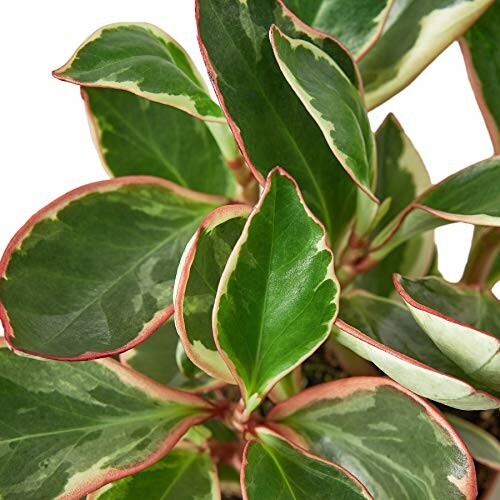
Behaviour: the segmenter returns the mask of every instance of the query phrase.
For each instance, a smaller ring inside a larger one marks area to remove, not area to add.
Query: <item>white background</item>
[[[19,227],[36,211],[56,197],[82,184],[106,178],[91,140],[82,103],[76,86],[55,80],[50,72],[65,63],[80,43],[95,30],[106,24],[122,21],[150,22],[164,29],[186,48],[201,70],[203,66],[197,43],[194,16],[194,0],[88,0],[84,3],[65,0],[38,1],[32,0],[27,2],[8,2],[2,9],[2,27],[0,34],[2,57],[0,85],[2,136],[0,151],[0,254]],[[371,113],[373,128],[377,127],[389,111],[395,113],[422,156],[435,183],[454,172],[491,155],[492,149],[487,132],[470,88],[459,48],[455,43],[447,50],[406,90]],[[449,281],[456,281],[460,278],[469,248],[472,228],[462,224],[454,224],[437,230],[440,270]]]

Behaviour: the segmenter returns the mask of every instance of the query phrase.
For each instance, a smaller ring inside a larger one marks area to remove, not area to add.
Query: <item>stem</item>
[[[500,229],[493,227],[479,229],[475,234],[471,248],[468,261],[461,281],[464,284],[486,290],[488,275],[500,249]]]

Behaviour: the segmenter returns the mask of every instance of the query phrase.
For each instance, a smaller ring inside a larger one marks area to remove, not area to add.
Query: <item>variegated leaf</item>
[[[476,480],[473,461],[467,449],[449,423],[425,401],[391,381],[380,377],[354,377],[313,387],[275,407],[269,415],[274,429],[296,443],[306,447],[312,452],[345,468],[363,483],[374,498],[392,500],[406,498],[414,500],[457,499],[475,500],[477,493]]]
[[[341,300],[340,313],[341,320],[337,320],[332,336],[335,340],[364,358],[371,361],[386,374],[410,390],[420,395],[453,407],[465,410],[476,410],[500,407],[500,393],[494,390],[492,395],[487,385],[479,382],[441,352],[415,321],[403,304],[362,292],[352,292]]]
[[[245,222],[251,211],[250,207],[243,205],[233,205],[218,208],[205,219],[185,249],[178,271],[174,293],[176,325],[186,353],[195,365],[210,375],[230,383],[234,383],[234,378],[217,350],[212,331],[212,314],[218,285],[228,259],[242,232]]]
[[[172,294],[175,274],[184,246],[205,216],[216,207],[224,203],[225,199],[189,191],[164,180],[151,177],[124,177],[83,186],[61,197],[33,216],[11,241],[0,263],[0,313],[7,341],[15,350],[43,357],[64,360],[83,360],[107,356],[130,349],[146,338],[173,313]]]
[[[324,229],[306,206],[293,180],[280,169],[274,169],[269,176],[262,197],[247,222],[242,234],[229,258],[218,288],[213,317],[215,338],[222,355],[239,383],[248,413],[255,409],[274,385],[303,361],[326,339],[337,314],[339,289],[333,268],[333,256],[327,245]]]
[[[247,500],[303,500],[310,499],[335,500],[341,499],[352,500],[371,499],[364,486],[353,476],[344,469],[335,464],[310,454],[287,441],[265,428],[258,428],[257,433],[258,438],[248,442],[243,457],[242,479],[243,497]]]
[[[359,63],[365,86],[367,104],[370,109],[382,103],[411,83],[422,70],[449,45],[472,25],[494,0],[396,0],[380,37]]]
[[[438,278],[430,277],[416,280],[395,276],[395,284],[397,289],[414,318],[442,352],[459,366],[471,377],[490,389],[500,396],[500,302],[490,293],[463,286],[454,286]]]
[[[175,445],[189,427],[209,417],[212,410],[210,404],[198,397],[166,388],[121,365],[113,360],[90,361],[84,364],[39,360],[13,354],[2,340],[0,351],[0,392],[2,396],[2,411],[0,415],[0,454],[3,471],[0,477],[0,497],[8,499],[38,500],[42,498],[78,498],[110,482],[140,471],[158,460]]]
[[[357,59],[368,51],[381,34],[384,25],[394,0],[284,0],[288,7],[301,19],[310,26],[328,34],[343,43],[346,47]]]
[[[324,222],[331,242],[336,243],[345,232],[352,218],[356,200],[355,186],[331,152],[319,128],[288,84],[276,62],[268,36],[271,25],[275,24],[287,35],[314,43],[334,59],[351,81],[359,88],[359,79],[355,65],[347,51],[331,38],[309,28],[288,12],[280,0],[197,0],[197,16],[201,49],[215,88],[234,134],[249,166],[262,184],[270,171],[277,166],[284,168],[296,179],[312,212]]]

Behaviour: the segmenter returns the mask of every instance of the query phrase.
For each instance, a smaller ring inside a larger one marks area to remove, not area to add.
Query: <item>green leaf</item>
[[[376,160],[375,139],[371,130],[366,109],[362,98],[358,90],[349,80],[337,63],[323,51],[310,42],[289,38],[274,25],[270,34],[272,46],[278,63],[289,84],[319,126],[329,146],[343,167],[364,192],[377,201],[372,191],[376,172]]]
[[[291,397],[300,392],[303,386],[301,365],[299,366],[289,373],[276,384],[271,390],[267,396],[275,403],[283,401]]]
[[[120,355],[121,362],[137,371],[162,384],[171,387],[194,393],[205,393],[220,387],[221,382],[204,375],[195,379],[190,379],[180,371],[176,362],[178,343],[178,337],[172,318],[165,323],[149,337],[134,348],[125,352]]]
[[[498,91],[500,84],[500,54],[498,50],[500,39],[498,27],[500,23],[500,2],[495,0],[487,11],[480,18],[464,35],[460,42],[470,80],[477,100],[482,112],[492,140],[495,151],[500,154],[500,99]]]
[[[403,304],[362,292],[353,292],[341,300],[341,320],[337,320],[332,336],[337,341],[373,363],[390,377],[417,394],[453,407],[466,410],[476,410],[500,407],[500,393],[496,391],[488,395],[488,386],[475,380],[473,375],[469,375],[458,365],[441,352],[415,321]]]
[[[111,88],[128,91],[146,99],[178,108],[192,115],[203,119],[225,123],[222,111],[209,95],[208,91],[194,65],[185,51],[167,34],[155,26],[147,23],[117,23],[103,27],[91,35],[78,49],[67,63],[53,73],[56,78],[85,86]]]
[[[271,388],[305,359],[327,338],[338,310],[339,288],[333,269],[333,256],[327,245],[324,230],[304,203],[294,181],[282,169],[276,169],[269,175],[262,197],[247,222],[240,238],[229,258],[218,288],[213,317],[215,338],[222,355],[239,383],[248,413],[257,407]]]
[[[380,35],[394,0],[285,0],[285,2],[294,13],[307,24],[330,35],[340,41],[357,58],[361,57],[373,45]]]
[[[452,285],[439,278],[430,277],[416,280],[395,276],[395,286],[415,319],[440,350],[473,378],[500,395],[500,302],[490,293],[467,287]]]
[[[172,289],[177,265],[186,243],[205,216],[225,199],[189,191],[163,180],[150,177],[125,177],[84,186],[61,197],[33,216],[11,241],[0,263],[0,313],[8,342],[15,350],[43,357],[64,360],[83,360],[106,356],[130,349],[146,338],[172,314]]]
[[[500,157],[493,157],[457,172],[424,192],[402,211],[372,242],[372,258],[379,261],[397,246],[416,235],[451,222],[463,222],[483,226],[500,226],[500,205],[498,201],[500,194]]]
[[[136,500],[140,498],[151,500],[202,500],[218,500],[220,496],[215,467],[208,453],[195,450],[178,448],[172,451],[161,460],[139,473],[108,485],[88,496],[86,500]]]
[[[313,455],[293,445],[267,429],[261,428],[258,431],[258,438],[249,442],[246,446],[243,459],[242,480],[242,486],[244,490],[244,498],[251,500],[287,500],[291,499],[302,500],[313,499],[336,500],[341,498],[347,500],[371,499],[371,497],[362,484],[345,470],[334,464]]]
[[[186,353],[194,364],[207,373],[228,383],[235,383],[234,378],[217,350],[212,329],[212,315],[218,285],[229,256],[240,236],[246,221],[251,211],[250,207],[243,205],[222,206],[210,214],[203,222],[185,249],[178,271],[174,293],[176,325]]]
[[[0,415],[0,453],[3,469],[0,479],[0,497],[7,499],[37,500],[43,498],[79,498],[103,485],[142,470],[158,460],[175,445],[189,427],[204,420],[210,415],[211,405],[200,398],[164,387],[111,360],[90,361],[84,364],[38,360],[13,354],[3,341],[0,351],[0,391],[2,402],[2,411]]]
[[[463,443],[445,419],[425,401],[391,381],[380,377],[354,377],[313,387],[277,406],[270,413],[273,428],[295,442],[306,447],[312,452],[345,468],[363,483],[375,499],[474,499],[477,491],[473,461]]]
[[[379,221],[372,234],[375,235],[413,201],[417,196],[431,185],[430,177],[420,156],[394,115],[389,114],[376,133],[376,141],[378,162],[377,182],[375,194],[379,200],[390,204],[386,213]],[[365,289],[382,296],[389,296],[394,293],[392,274],[396,272],[406,275],[419,277],[428,273],[435,252],[434,235],[430,232],[410,239],[407,243],[395,249],[373,268],[359,276],[355,282],[355,286]]]
[[[271,25],[275,24],[288,35],[312,42],[333,58],[355,85],[360,86],[355,65],[348,53],[333,40],[303,25],[285,9],[281,2],[273,0],[198,0],[197,5],[200,42],[205,61],[226,116],[249,167],[262,184],[270,171],[277,166],[284,168],[296,179],[312,212],[324,222],[331,242],[337,242],[347,229],[352,217],[356,199],[355,186],[331,152],[319,128],[288,84],[277,64],[268,36]]]
[[[81,90],[86,104],[93,135],[104,166],[111,176],[142,175],[151,175],[169,180],[187,188],[206,193],[235,197],[235,181],[206,123],[172,107],[166,106],[138,97],[132,93],[118,90],[89,87]]]
[[[496,438],[478,426],[466,420],[451,414],[446,414],[446,418],[453,426],[465,443],[475,460],[495,470],[500,471],[500,443]]]
[[[449,45],[473,24],[494,0],[396,0],[380,37],[359,63],[365,86],[368,108],[373,108],[390,98],[409,84]]]

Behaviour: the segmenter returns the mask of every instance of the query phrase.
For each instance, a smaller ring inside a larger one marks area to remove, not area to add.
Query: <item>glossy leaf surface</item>
[[[110,482],[139,471],[156,461],[171,448],[189,427],[208,417],[210,410],[209,404],[200,398],[165,388],[111,360],[91,361],[84,363],[65,363],[35,359],[14,355],[3,342],[0,349],[0,392],[2,396],[2,406],[0,432],[0,454],[4,471],[0,477],[0,497],[9,499],[37,500],[41,498],[58,498],[64,495],[70,498],[78,498]]]
[[[125,478],[104,487],[87,497],[87,500],[136,500],[140,498],[151,500],[191,500],[195,498],[199,500],[216,500],[220,498],[220,494],[217,481],[215,468],[208,454],[200,451],[179,448],[171,451],[161,460],[139,473]]]
[[[373,243],[374,250],[372,256],[376,259],[386,255],[394,248],[413,236],[451,222],[464,222],[476,225],[500,227],[500,205],[498,201],[500,194],[500,157],[493,157],[458,172],[435,185],[423,193],[411,204],[383,231],[377,237]]]
[[[481,17],[464,35],[461,45],[464,55],[470,80],[472,84],[476,97],[488,127],[495,151],[500,154],[500,99],[498,89],[500,85],[500,54],[498,48],[500,41],[500,35],[498,27],[500,23],[500,2],[495,0],[491,6]]]
[[[358,58],[368,50],[380,35],[393,1],[387,0],[285,0],[286,4],[299,18],[312,27],[328,34],[343,43],[354,56]]]
[[[212,315],[218,285],[230,254],[241,235],[247,218],[251,211],[250,207],[242,205],[233,205],[219,208],[210,214],[203,222],[186,248],[178,272],[175,290],[175,316],[177,328],[187,354],[193,362],[206,373],[230,383],[234,383],[234,378],[217,350],[212,329]]]
[[[147,23],[118,23],[106,26],[92,34],[77,50],[70,60],[63,66],[53,73],[57,78],[86,86],[103,87],[124,90],[153,101],[175,107],[195,116],[209,120],[225,122],[221,109],[210,97],[201,77],[186,52],[171,37],[155,26]]]
[[[416,320],[441,351],[463,369],[469,375],[500,395],[500,303],[492,294],[461,286],[454,286],[438,278],[431,277],[418,280],[412,280],[399,276],[394,279],[398,291]]]
[[[476,380],[443,354],[416,322],[403,304],[362,292],[355,292],[342,299],[340,308],[342,321],[337,321],[333,336],[335,340],[372,362],[393,379],[417,394],[450,406],[466,410],[476,410],[500,407],[499,393],[489,394],[487,385]]]
[[[464,441],[473,457],[479,462],[486,465],[491,468],[500,471],[500,442],[493,436],[480,427],[466,420],[451,414],[446,414],[447,420],[452,424],[454,428]]]
[[[277,406],[271,412],[270,417],[275,423],[272,428],[305,445],[312,452],[345,468],[361,481],[375,498],[386,499],[408,498],[417,500],[442,498],[451,499],[474,499],[477,492],[473,462],[464,445],[444,418],[422,399],[403,389],[392,381],[378,377],[354,377],[313,387]]]
[[[375,199],[373,191],[376,169],[375,139],[371,130],[366,109],[362,98],[358,90],[349,80],[337,63],[324,52],[312,43],[288,37],[275,26],[271,30],[271,40],[277,61],[286,79],[294,91],[321,129],[328,144],[339,161],[356,183],[371,197]]]
[[[267,392],[282,378],[312,353],[327,337],[337,313],[339,288],[333,269],[333,256],[326,243],[324,230],[305,205],[295,184],[281,169],[275,169],[270,175],[261,198],[245,226],[244,230],[229,259],[219,285],[214,311],[214,329],[218,346],[232,372],[236,376],[249,412],[259,405]]]
[[[82,89],[94,138],[101,158],[106,169],[112,176],[143,175],[151,175],[169,180],[183,187],[206,193],[234,197],[235,193],[235,185],[234,178],[224,159],[222,154],[206,123],[174,108],[141,98],[129,92],[114,89],[90,88]]]
[[[328,500],[335,500],[341,498],[347,500],[357,500],[371,498],[362,485],[354,477],[338,466],[307,453],[265,429],[258,431],[259,440],[250,441],[245,449],[242,476],[242,485],[244,489],[244,498],[251,500],[286,500],[290,499],[303,500],[314,498]]]
[[[197,7],[201,48],[210,74],[230,125],[248,164],[262,183],[269,172],[277,166],[284,168],[296,179],[312,212],[323,221],[332,242],[336,241],[344,232],[352,216],[355,203],[355,186],[333,155],[319,128],[288,84],[276,61],[268,36],[271,25],[275,24],[287,35],[313,42],[332,57],[354,83],[359,84],[354,64],[348,53],[334,41],[309,29],[288,13],[280,1],[270,0],[197,0]]]
[[[163,180],[149,177],[125,177],[119,179],[87,185],[63,196],[34,215],[11,241],[0,264],[0,313],[8,342],[17,350],[49,358],[79,360],[96,358],[127,350],[143,340],[172,314],[172,293],[175,274],[184,246],[205,216],[225,199],[188,191]]]
[[[178,338],[173,319],[169,319],[166,323],[159,328],[149,337],[134,348],[125,352],[120,355],[121,362],[137,371],[162,384],[171,387],[194,393],[205,393],[221,386],[220,381],[215,380],[206,375],[202,375],[195,379],[190,378],[180,371],[176,361],[178,345]]]
[[[370,109],[382,103],[408,85],[431,62],[449,45],[472,25],[494,0],[396,0],[380,37],[360,62],[360,68],[365,86],[367,103]]]

